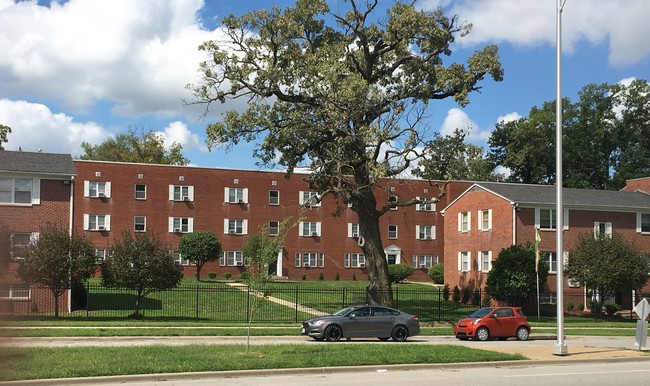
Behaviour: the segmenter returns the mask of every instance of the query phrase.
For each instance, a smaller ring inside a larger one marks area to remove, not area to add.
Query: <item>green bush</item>
[[[584,311],[584,304],[581,302],[579,302],[577,308],[577,310],[582,311]]]
[[[472,304],[475,305],[480,306],[481,304],[481,292],[479,289],[475,289],[473,292],[472,300]]]
[[[450,289],[449,284],[444,284],[442,292],[443,300],[445,301],[449,301],[450,295]]]
[[[462,291],[462,303],[467,304],[469,303],[471,292],[469,288],[468,287],[464,287]]]
[[[389,277],[392,283],[401,283],[412,273],[414,269],[410,266],[406,264],[390,264],[388,268]]]
[[[216,277],[216,273],[211,271],[212,272],[208,272],[208,278],[211,279],[215,279]]]
[[[230,272],[225,272],[224,275],[224,279],[228,280],[229,279],[233,276],[232,275]]]
[[[335,281],[339,281],[340,280],[340,276],[338,272],[337,272],[335,276]]]
[[[453,288],[452,295],[452,300],[455,302],[460,302],[461,298],[460,294],[460,290],[458,286],[456,286]]]
[[[324,274],[321,272],[319,275],[319,280],[322,281],[324,280]]]
[[[568,311],[572,311],[574,308],[575,307],[573,301],[569,300],[566,303],[566,310]]]
[[[612,316],[619,310],[619,306],[616,304],[610,303],[605,305],[605,310],[607,315]]]
[[[428,275],[432,280],[435,284],[440,284],[444,283],[444,265],[440,264],[435,264],[430,267],[428,271]]]
[[[357,280],[356,275],[357,274],[353,273],[352,278],[353,281],[356,281]]]
[[[249,280],[250,278],[250,272],[246,271],[243,271],[241,275],[241,279],[245,280]]]
[[[301,278],[303,281],[306,280],[306,274],[303,273]]]

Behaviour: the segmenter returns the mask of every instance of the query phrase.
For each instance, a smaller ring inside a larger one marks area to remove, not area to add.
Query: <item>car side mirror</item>
[[[348,316],[352,319],[356,318],[356,314],[352,313],[354,314],[351,314]]]
[[[493,314],[492,313],[491,318],[498,318],[498,315],[497,314]]]

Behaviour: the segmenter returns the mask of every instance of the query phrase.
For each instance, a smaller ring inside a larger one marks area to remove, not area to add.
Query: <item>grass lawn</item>
[[[373,344],[317,344],[310,345],[273,345],[251,346],[249,353],[244,345],[219,345],[115,347],[11,348],[0,351],[0,381],[137,374],[266,369],[373,365],[475,362],[526,359],[522,356],[481,350],[460,346],[445,345]]]

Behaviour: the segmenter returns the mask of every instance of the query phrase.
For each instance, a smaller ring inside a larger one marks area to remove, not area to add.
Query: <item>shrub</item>
[[[610,303],[605,305],[605,310],[607,314],[607,315],[612,316],[619,310],[619,306],[616,304]]]
[[[322,281],[324,280],[324,274],[321,272],[319,275],[319,280]]]
[[[442,292],[442,294],[444,301],[449,301],[450,293],[450,289],[449,284],[444,284]]]
[[[338,281],[340,280],[340,276],[338,272],[337,272],[335,276],[335,280]]]
[[[428,271],[428,275],[432,280],[435,284],[440,284],[444,283],[444,265],[440,264],[435,264],[430,267]]]
[[[229,272],[225,272],[224,274],[224,278],[227,280],[231,278],[232,276],[233,275]]]
[[[573,301],[569,300],[566,303],[566,310],[568,311],[572,311],[574,308],[575,307]]]
[[[584,311],[584,304],[581,302],[579,302],[577,308],[577,310],[582,311]]]
[[[406,264],[390,264],[388,268],[389,277],[392,283],[400,283],[404,281],[413,271],[413,267]]]
[[[250,272],[246,271],[243,271],[241,275],[241,279],[245,280],[249,280],[250,278]]]
[[[357,280],[356,275],[357,274],[353,273],[352,278],[353,281],[356,281]]]
[[[469,303],[471,292],[469,288],[468,287],[464,287],[462,291],[462,303],[466,304]]]
[[[306,280],[306,274],[303,273],[301,278],[303,281]]]
[[[472,300],[472,304],[480,306],[481,304],[481,292],[479,289],[475,289],[473,292]]]
[[[460,290],[458,286],[456,286],[453,288],[452,295],[452,300],[455,302],[460,302],[461,298],[460,294]]]
[[[215,279],[217,275],[216,274],[216,273],[211,271],[209,272],[208,273],[208,278],[211,279]]]

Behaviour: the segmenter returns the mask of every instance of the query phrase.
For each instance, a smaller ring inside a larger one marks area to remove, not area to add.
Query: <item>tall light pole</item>
[[[562,104],[561,81],[561,16],[566,0],[557,0],[556,31],[556,88],[557,92],[556,99],[556,253],[557,267],[556,271],[557,303],[557,341],[554,347],[553,355],[563,356],[568,354],[567,346],[564,339],[563,290],[563,268],[564,264],[563,241],[563,231],[564,225],[562,189],[563,181],[562,156]]]

